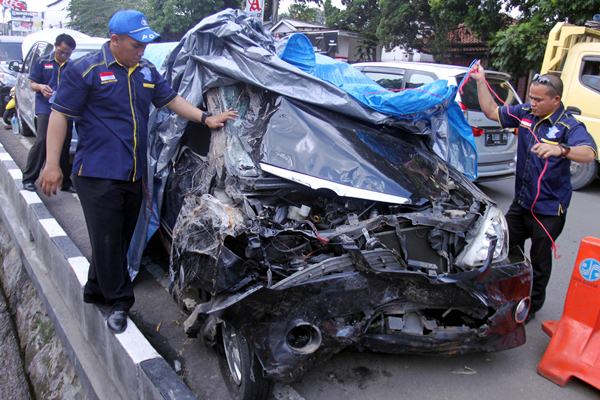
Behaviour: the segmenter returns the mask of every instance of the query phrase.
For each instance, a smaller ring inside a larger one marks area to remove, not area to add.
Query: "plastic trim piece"
[[[288,170],[264,163],[260,163],[260,168],[264,171],[282,178],[287,179],[314,189],[330,189],[340,196],[397,204],[405,204],[411,201],[407,198],[386,194],[348,186],[318,178],[297,172]]]

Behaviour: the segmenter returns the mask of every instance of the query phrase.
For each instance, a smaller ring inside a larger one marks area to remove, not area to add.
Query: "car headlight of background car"
[[[493,261],[500,261],[507,257],[508,251],[508,228],[506,220],[500,209],[494,206],[490,206],[486,211],[485,215],[481,218],[472,230],[467,235],[467,244],[457,258],[456,265],[463,267],[474,267],[483,265],[488,255],[489,249],[495,236],[497,240],[493,255]]]

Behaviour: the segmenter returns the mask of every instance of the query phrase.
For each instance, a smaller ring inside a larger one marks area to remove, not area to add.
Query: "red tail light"
[[[475,127],[472,127],[473,136],[476,137],[482,136],[484,133],[484,129]]]

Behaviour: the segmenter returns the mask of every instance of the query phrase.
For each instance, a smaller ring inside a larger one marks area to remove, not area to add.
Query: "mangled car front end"
[[[244,85],[214,90],[209,98],[215,107],[230,108],[229,98],[244,102],[242,120],[212,134],[210,150],[203,156],[186,147],[180,153],[170,185],[191,188],[181,205],[173,231],[172,261],[173,290],[180,296],[189,295],[190,289],[199,290],[207,301],[196,306],[186,324],[188,335],[203,335],[209,342],[231,349],[231,337],[242,338],[266,378],[289,381],[299,378],[313,363],[351,346],[385,353],[456,354],[477,351],[494,351],[516,347],[525,341],[523,322],[528,309],[531,272],[520,253],[508,255],[507,229],[503,214],[479,189],[428,151],[422,140],[362,124],[340,116],[329,117],[320,110]],[[252,118],[269,115],[258,130]],[[231,371],[238,371],[232,358],[228,360]]]

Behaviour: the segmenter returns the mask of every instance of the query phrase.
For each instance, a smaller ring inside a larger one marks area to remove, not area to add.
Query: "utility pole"
[[[279,0],[271,0],[272,2],[272,8],[271,19],[273,24],[275,24],[278,20],[278,12]]]

